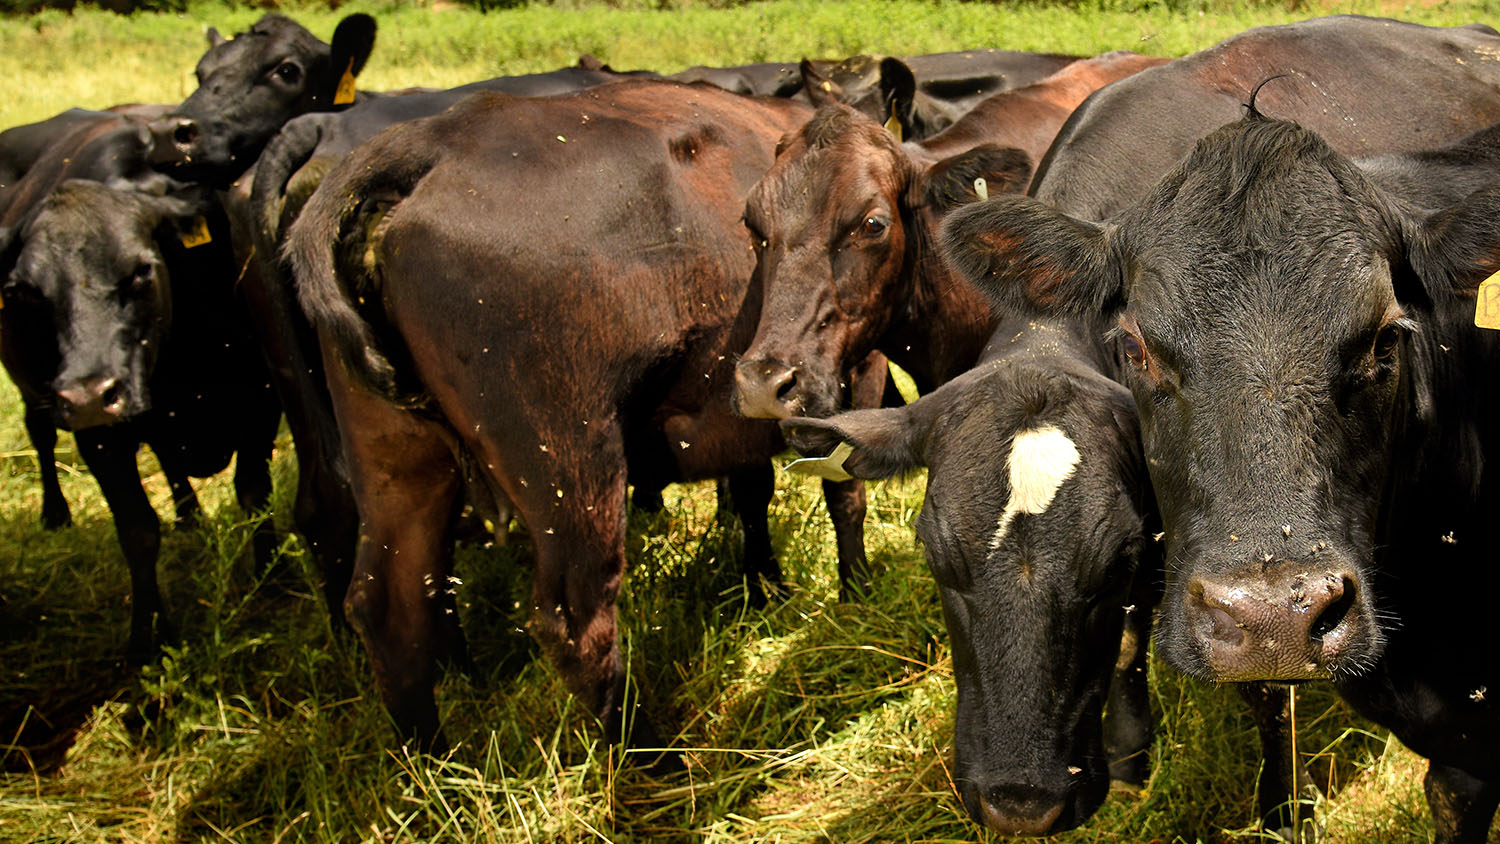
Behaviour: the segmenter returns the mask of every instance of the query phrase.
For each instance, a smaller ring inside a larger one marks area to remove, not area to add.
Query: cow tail
[[[326,122],[335,119],[335,115],[321,112],[305,115],[288,122],[263,150],[256,164],[251,196],[253,219],[257,229],[257,245],[278,243],[281,235],[280,229],[288,185],[294,173],[306,164],[323,138]]]
[[[376,309],[380,300],[377,281],[360,262],[341,261],[342,242],[356,233],[366,198],[373,195],[406,197],[437,162],[439,146],[431,144],[389,144],[379,135],[329,173],[290,227],[283,253],[292,270],[302,310],[355,380],[374,392],[397,403],[408,404],[418,400],[398,387],[396,369],[378,347],[373,329],[359,308]]]

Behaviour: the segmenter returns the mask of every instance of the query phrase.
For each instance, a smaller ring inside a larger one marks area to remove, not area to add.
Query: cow
[[[153,139],[145,124],[123,114],[73,109],[41,123],[18,127],[0,135],[0,145],[8,156],[6,164],[28,175],[0,189],[0,224],[14,231],[37,204],[64,179],[87,179],[122,189],[160,195],[184,187],[150,167]],[[25,427],[37,456],[43,496],[41,518],[44,528],[55,529],[71,524],[71,511],[59,484],[54,456],[56,440],[55,398],[50,389],[29,390],[22,379],[15,379],[22,387]]]
[[[164,114],[172,107],[161,105],[123,104],[100,111],[77,108],[68,109],[46,120],[12,127],[0,133],[0,203],[4,202],[3,193],[9,187],[15,184],[46,151],[53,144],[81,125],[96,123],[110,114],[124,115],[148,121]]]
[[[776,138],[807,121],[807,107],[784,100],[745,98],[712,87],[641,80],[546,99],[478,93],[439,115],[392,126],[348,156],[329,173],[290,228],[287,247],[302,307],[317,330],[361,519],[361,541],[346,610],[367,645],[383,698],[403,732],[432,747],[441,742],[432,690],[440,642],[437,598],[449,564],[448,525],[466,472],[516,508],[532,533],[536,562],[529,628],[574,693],[601,719],[607,737],[621,739],[623,676],[613,608],[624,566],[624,508],[627,465],[677,480],[729,475],[734,499],[764,509],[773,487],[768,460],[784,446],[775,424],[739,418],[728,403],[735,354],[749,340],[759,302],[750,282],[754,254],[739,220],[743,194],[768,165]],[[826,486],[837,531],[857,546],[863,489]],[[767,539],[747,538],[746,558],[768,582],[780,579]],[[638,716],[634,743],[652,741]]]
[[[1331,680],[1344,698],[1431,762],[1424,784],[1441,844],[1484,841],[1500,797],[1500,719],[1485,693],[1500,677],[1500,663],[1486,641],[1491,554],[1481,540],[1500,500],[1500,487],[1487,470],[1499,409],[1484,379],[1500,358],[1500,337],[1474,327],[1477,288],[1500,264],[1500,126],[1490,127],[1430,153],[1386,154],[1355,163],[1313,130],[1263,115],[1254,99],[1246,116],[1209,134],[1144,196],[1099,225],[1026,198],[999,198],[958,211],[944,226],[952,260],[1005,309],[1038,311],[1111,324],[1118,335],[1165,535],[1166,575],[1157,651],[1187,675],[1220,682]]]
[[[1029,53],[987,48],[908,57],[859,55],[834,64],[801,62],[802,92],[816,106],[831,101],[845,102],[880,123],[895,120],[905,141],[923,140],[945,129],[985,99],[1003,91],[1028,87],[1058,72],[1081,58],[1073,55]]]
[[[1121,52],[1071,64],[1041,83],[991,97],[946,131],[923,142],[903,144],[877,122],[844,105],[828,104],[782,148],[772,169],[756,185],[746,203],[745,219],[759,245],[757,272],[766,290],[760,325],[736,372],[736,400],[741,411],[753,417],[826,416],[842,403],[843,373],[877,348],[909,373],[924,392],[970,368],[991,331],[989,309],[977,292],[958,282],[934,250],[938,221],[951,209],[974,198],[976,178],[985,178],[990,192],[1022,190],[1030,182],[1031,162],[1045,153],[1050,138],[1077,104],[1100,85],[1165,61]]]
[[[271,494],[269,462],[280,411],[256,346],[236,307],[233,269],[223,213],[199,202],[112,187],[92,180],[68,178],[65,170],[35,202],[11,204],[0,222],[0,360],[23,394],[28,430],[43,457],[44,486],[51,466],[52,425],[70,429],[110,508],[132,578],[131,623],[125,654],[130,662],[146,661],[173,633],[156,584],[155,566],[160,544],[160,522],[141,485],[135,457],[141,443],[151,445],[169,482],[179,522],[193,522],[199,507],[188,478],[216,474],[236,458],[235,490],[241,505],[248,513],[264,512]],[[265,569],[276,547],[272,525],[263,521],[253,538],[257,562]],[[43,514],[56,524],[68,512],[52,474]],[[17,186],[42,178],[40,162]]]
[[[254,163],[261,150],[287,120],[304,113],[335,110],[367,96],[354,91],[354,79],[364,67],[373,48],[376,29],[374,18],[362,13],[347,15],[336,27],[331,44],[325,44],[292,19],[273,13],[265,15],[247,31],[227,40],[210,28],[208,36],[210,48],[196,65],[199,87],[169,114],[152,122],[162,164],[181,179],[227,185]]]
[[[1114,364],[1101,344],[1081,341],[1078,327],[1012,317],[999,320],[976,366],[906,407],[849,411],[824,419],[793,417],[780,422],[791,445],[809,455],[827,455],[844,443],[853,448],[841,465],[850,476],[874,480],[928,467],[928,480],[917,530],[942,599],[958,689],[953,776],[961,799],[973,820],[1008,835],[1046,835],[1077,827],[1101,805],[1112,781],[1143,785],[1152,731],[1144,662],[1160,567],[1153,505],[1139,449],[1135,408],[1129,392],[1107,376]]]

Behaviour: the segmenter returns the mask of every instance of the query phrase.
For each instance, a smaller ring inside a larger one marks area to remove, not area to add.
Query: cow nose
[[[1285,681],[1325,678],[1340,659],[1357,661],[1369,638],[1360,621],[1364,614],[1356,577],[1349,569],[1282,563],[1259,577],[1230,581],[1197,579],[1188,586],[1189,615],[1214,680],[1229,682],[1260,680]]]
[[[199,124],[191,118],[168,116],[151,122],[150,127],[154,140],[152,156],[154,164],[190,162],[200,133]]]
[[[985,789],[978,798],[980,820],[993,831],[1009,836],[1045,836],[1062,830],[1056,828],[1066,806],[1066,799],[1050,790],[1024,784],[995,786]]]
[[[739,412],[746,417],[778,419],[797,415],[802,408],[795,395],[800,373],[798,368],[776,361],[764,359],[756,361],[749,360],[743,361],[737,366],[735,376],[735,401]]]
[[[123,389],[117,378],[102,376],[77,382],[56,392],[63,420],[73,431],[121,422],[126,416],[126,403]]]

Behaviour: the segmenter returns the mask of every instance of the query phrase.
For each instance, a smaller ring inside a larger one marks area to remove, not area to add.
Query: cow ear
[[[1428,217],[1407,237],[1407,259],[1430,297],[1437,301],[1447,301],[1454,297],[1473,297],[1481,282],[1500,269],[1500,183],[1493,183],[1472,193],[1454,205]]]
[[[799,64],[799,68],[803,82],[803,87],[815,108],[830,104],[842,102],[844,94],[843,87],[818,71],[811,60],[803,58]]]
[[[356,76],[362,71],[374,47],[376,31],[376,20],[368,14],[358,13],[346,16],[336,27],[331,44],[331,66],[337,83],[338,77],[347,69],[350,74]]]
[[[215,48],[228,42],[228,39],[224,38],[215,27],[209,26],[205,32],[205,36],[209,49]]]
[[[901,133],[897,139],[918,137],[915,116],[916,80],[913,72],[907,64],[897,57],[886,57],[880,63],[880,87],[884,113],[883,117],[888,129],[892,128],[890,121],[894,120],[900,125]]]
[[[958,208],[943,223],[944,250],[950,265],[983,291],[995,305],[1009,312],[1039,311],[1052,314],[1095,315],[1118,307],[1124,294],[1118,262],[1104,228],[1063,214],[1028,196],[1005,196]]]
[[[850,411],[825,419],[794,417],[780,421],[780,426],[789,443],[802,454],[809,456],[827,456],[842,444],[848,444],[852,449],[841,467],[854,478],[873,480],[887,478],[910,471],[925,464],[919,450],[924,435],[919,422],[918,403],[906,407]]]
[[[976,193],[976,179],[984,178],[986,195],[1021,192],[1031,179],[1032,165],[1026,153],[1018,149],[990,144],[983,144],[942,160],[931,166],[915,184],[921,194],[914,203],[929,206],[940,214],[980,198]]]

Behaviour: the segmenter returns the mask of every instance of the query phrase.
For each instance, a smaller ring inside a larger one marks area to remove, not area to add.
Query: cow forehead
[[[855,143],[830,147],[789,149],[750,193],[749,208],[769,223],[835,214],[844,205],[850,203],[865,204],[871,191],[894,190],[895,161],[890,153],[870,144]]]

